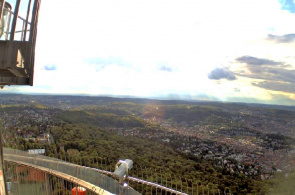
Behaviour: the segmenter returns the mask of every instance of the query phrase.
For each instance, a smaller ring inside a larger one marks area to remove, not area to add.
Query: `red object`
[[[86,191],[87,192],[85,188],[81,187],[74,187],[72,190],[72,195],[86,195]],[[76,191],[77,189],[77,193]]]

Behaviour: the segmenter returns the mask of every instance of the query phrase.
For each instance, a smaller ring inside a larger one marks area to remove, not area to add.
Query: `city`
[[[93,125],[104,129],[105,133],[113,133],[125,139],[147,140],[170,148],[183,158],[202,163],[209,163],[213,168],[204,170],[214,175],[216,171],[226,175],[234,175],[259,181],[272,179],[277,172],[286,174],[293,171],[295,164],[294,127],[295,121],[295,112],[286,110],[280,110],[234,104],[202,102],[197,103],[187,102],[177,103],[153,100],[139,99],[126,99],[74,96],[39,96],[17,95],[4,95],[1,99],[1,118],[4,131],[4,143],[13,147],[14,143],[10,140],[16,140],[20,149],[24,150],[46,148],[45,154],[53,157],[72,156],[80,156],[86,153],[93,153],[96,149],[86,141],[76,144],[76,139],[84,136],[78,130],[71,134],[73,128],[80,123]],[[68,131],[65,136],[60,134],[62,129]],[[195,165],[197,170],[202,171],[202,165]],[[107,134],[104,139],[111,141]],[[193,116],[189,116],[187,112],[192,112]],[[114,153],[124,152],[119,150]],[[106,157],[109,155],[101,153]]]

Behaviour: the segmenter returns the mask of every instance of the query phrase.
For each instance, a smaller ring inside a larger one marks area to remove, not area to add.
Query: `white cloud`
[[[208,79],[206,75],[216,67],[231,67],[236,66],[234,62],[237,57],[246,55],[267,58],[271,55],[273,60],[294,62],[293,58],[285,58],[294,55],[294,47],[290,45],[280,45],[266,41],[267,34],[286,34],[295,32],[295,15],[281,9],[281,4],[276,0],[227,0],[223,1],[217,0],[208,1],[180,0],[171,1],[165,0],[128,0],[120,1],[84,0],[82,4],[78,1],[62,0],[51,0],[42,2],[39,22],[36,55],[36,72],[35,81],[36,87],[32,89],[38,91],[44,86],[48,86],[47,90],[54,92],[88,93],[96,94],[141,95],[165,94],[174,93],[195,95],[201,93],[205,93],[225,98],[231,95],[232,89],[240,86],[229,85],[228,93],[220,90],[220,86]],[[100,58],[108,58],[112,56],[119,57],[132,65],[131,68],[118,66],[116,63],[112,64],[97,72],[94,66],[85,62],[85,59]],[[159,71],[159,62],[164,62],[174,71],[171,72]],[[54,71],[48,71],[40,70],[47,64],[54,64],[58,68]]]

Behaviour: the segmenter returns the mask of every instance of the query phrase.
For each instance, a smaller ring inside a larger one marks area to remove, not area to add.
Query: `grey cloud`
[[[295,83],[295,69],[290,69],[291,66],[284,63],[286,62],[281,62],[265,59],[258,58],[250,56],[243,56],[236,59],[237,61],[248,64],[246,66],[249,72],[242,72],[242,71],[233,73],[237,76],[247,77],[250,78],[264,80],[263,82],[253,82],[252,85],[266,89],[276,91],[281,91],[289,93],[295,93],[295,87],[293,83]]]
[[[160,69],[162,71],[172,72],[172,68],[165,66],[161,66]]]
[[[249,65],[254,65],[258,66],[265,65],[283,65],[283,63],[282,62],[278,62],[271,60],[259,58],[254,57],[250,56],[243,56],[241,57],[240,57],[236,59],[238,62],[245,63]]]
[[[236,59],[236,60],[242,63],[246,63],[247,67],[250,72],[250,75],[245,72],[235,72],[236,75],[252,78],[259,79],[270,80],[288,82],[295,82],[295,70],[289,69],[291,66],[287,64],[284,63],[286,62],[280,62],[266,59],[258,58],[250,56],[243,56]]]
[[[293,83],[287,82],[282,82],[268,81],[265,81],[256,83],[253,82],[252,85],[255,86],[260,87],[266,89],[276,91],[280,91],[284,92],[295,93],[295,85]]]
[[[222,68],[217,68],[213,70],[208,74],[208,78],[210,79],[217,80],[223,79],[232,80],[236,80],[236,76],[230,71],[226,69]]]
[[[48,71],[56,70],[57,69],[56,65],[46,65],[45,64],[44,69]]]
[[[281,36],[269,34],[267,38],[268,40],[277,42],[278,43],[290,43],[295,41],[295,34],[286,34]]]
[[[250,78],[263,80],[265,81],[259,82],[253,82],[252,85],[255,86],[270,90],[277,91],[281,91],[289,93],[295,93],[295,70],[293,69],[288,69],[281,67],[275,67],[253,66],[248,66],[250,73],[235,73],[236,75]]]
[[[257,73],[255,74],[259,73],[263,73],[261,72],[265,71],[266,68],[264,68],[257,66],[248,66],[247,68],[249,69],[251,73]]]
[[[276,81],[290,82],[293,83],[295,82],[295,70],[290,70],[282,68],[261,68],[260,70],[258,69],[251,69],[252,74],[247,76],[253,78],[262,79]],[[246,76],[245,73],[244,76]]]
[[[295,81],[295,70],[291,70],[280,68],[269,68],[267,71],[268,73],[273,75],[273,79],[272,77],[270,80],[274,79],[283,81],[288,82],[294,83]]]

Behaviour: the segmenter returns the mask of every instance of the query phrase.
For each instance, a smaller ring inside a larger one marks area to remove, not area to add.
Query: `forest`
[[[249,176],[242,174],[232,173],[227,169],[214,166],[214,160],[197,158],[177,151],[169,144],[150,139],[131,136],[123,136],[111,130],[115,128],[136,129],[140,131],[151,131],[156,132],[162,129],[160,126],[145,119],[155,118],[174,121],[178,123],[186,120],[188,125],[192,126],[200,124],[214,124],[214,126],[229,125],[231,118],[230,114],[219,107],[212,106],[176,105],[139,104],[131,102],[114,102],[109,106],[81,105],[72,109],[61,110],[49,108],[43,105],[38,104],[27,106],[15,106],[1,107],[0,113],[15,113],[21,110],[48,110],[53,113],[52,121],[41,124],[21,117],[20,124],[17,128],[11,126],[9,130],[2,128],[2,131],[6,133],[11,140],[5,144],[8,147],[15,147],[25,150],[44,147],[46,150],[46,155],[58,158],[75,163],[87,166],[113,170],[114,164],[120,159],[132,159],[135,164],[129,175],[160,183],[165,183],[175,189],[182,185],[184,190],[190,191],[194,185],[202,186],[199,189],[217,189],[234,194],[266,194],[269,190],[271,193],[270,186],[279,186],[279,181],[262,181],[259,177]],[[25,139],[15,131],[21,128],[24,135],[34,131],[36,137],[40,131],[42,125],[43,132],[47,132],[54,138],[52,144],[41,144],[35,139]],[[281,136],[289,142],[291,139],[287,137]],[[24,127],[28,123],[32,125]]]

